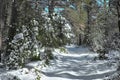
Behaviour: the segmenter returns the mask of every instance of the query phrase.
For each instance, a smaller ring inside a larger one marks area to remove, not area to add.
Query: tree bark
[[[2,61],[4,59],[3,56],[6,52],[7,42],[8,37],[8,33],[10,26],[11,21],[12,7],[12,1],[10,0],[0,0],[1,5],[0,6],[0,49],[1,53],[0,54],[2,59],[0,60]]]
[[[90,46],[90,42],[89,44],[90,40],[89,38],[90,30],[90,11],[91,10],[87,9],[87,21],[86,32],[85,36],[84,41],[85,44]]]
[[[54,11],[54,0],[49,0],[48,3],[49,16],[52,20],[52,15]]]
[[[118,23],[119,33],[120,31],[120,11],[118,14]],[[120,7],[119,6],[119,8],[120,8]]]
[[[120,1],[118,0],[117,3],[116,7],[117,9],[118,21],[118,25],[119,31],[120,33]]]
[[[3,13],[4,13],[4,0],[0,0],[0,4],[1,2],[0,7],[0,58],[1,60],[2,47],[3,43],[2,45],[3,41],[2,32],[5,24],[4,20],[5,21]]]

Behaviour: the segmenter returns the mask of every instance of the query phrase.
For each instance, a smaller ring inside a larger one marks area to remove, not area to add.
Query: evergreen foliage
[[[53,48],[58,48],[67,44],[68,43],[70,43],[70,37],[69,33],[71,33],[71,29],[68,29],[66,25],[67,20],[59,14],[52,14],[44,13],[40,7],[38,9],[38,5],[35,6],[37,7],[33,7],[31,2],[24,0],[26,1],[20,1],[14,2],[14,4],[16,12],[16,17],[13,18],[12,28],[10,28],[9,35],[9,42],[8,42],[6,54],[4,56],[4,63],[8,69],[14,69],[23,67],[25,63],[27,63],[31,60],[40,60],[40,48],[44,47],[45,49],[44,53],[46,62],[46,64],[49,64],[49,60],[54,58],[53,57],[52,52]],[[14,32],[12,32],[12,29],[14,29]],[[51,14],[51,18],[50,16]]]

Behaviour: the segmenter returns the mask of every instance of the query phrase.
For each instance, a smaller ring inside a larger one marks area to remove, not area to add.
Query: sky
[[[53,9],[55,10],[54,11],[57,13],[58,13],[64,10],[64,8],[62,8],[57,7]],[[102,6],[103,6],[104,2],[104,0],[96,0],[99,5]],[[72,5],[68,6],[72,8],[74,9],[76,8]],[[46,12],[48,12],[48,5],[45,9]],[[109,1],[110,0],[106,0],[107,4]]]
[[[99,5],[103,5],[104,1],[105,0],[95,0],[97,1]],[[106,3],[110,2],[108,1],[110,0],[106,0]]]

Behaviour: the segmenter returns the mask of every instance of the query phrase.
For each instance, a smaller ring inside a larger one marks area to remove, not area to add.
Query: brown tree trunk
[[[119,19],[118,21],[119,33],[120,31],[120,14],[118,18]]]
[[[118,13],[118,23],[119,33],[120,31],[120,13]]]
[[[49,0],[48,3],[49,15],[50,18],[52,18],[52,15],[54,11],[54,0]]]
[[[3,13],[4,13],[4,0],[0,0],[0,58],[1,60],[2,47],[3,43],[2,45],[3,41],[2,43],[3,40],[2,33],[5,23],[4,21],[5,21]]]
[[[7,24],[6,26],[7,26],[6,34],[7,32],[6,37],[9,39],[6,39],[6,45],[4,50],[5,50],[3,55],[3,59],[8,58],[6,57],[9,56],[10,52],[9,49],[12,47],[9,45],[9,41],[10,43],[12,41],[16,31],[16,27],[15,26],[17,25],[15,25],[17,21],[17,10],[15,4],[16,6],[16,1],[9,3],[9,8],[7,10],[8,13],[7,18],[7,22],[6,20]],[[4,61],[5,60],[3,60],[3,61]]]
[[[89,40],[90,28],[90,11],[91,10],[87,9],[87,23],[86,28],[86,32],[85,36],[84,41],[85,44],[90,46],[90,42],[89,44],[90,40]]]
[[[116,6],[117,8],[118,19],[118,23],[119,33],[120,31],[120,1],[118,1]]]
[[[0,4],[1,2],[0,7],[0,49],[1,53],[0,54],[2,59],[1,60],[5,59],[3,57],[3,56],[6,52],[7,42],[8,37],[8,33],[10,25],[11,20],[12,6],[12,1],[10,0],[0,0]]]

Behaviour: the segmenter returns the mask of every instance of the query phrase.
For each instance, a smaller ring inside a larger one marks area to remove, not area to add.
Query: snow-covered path
[[[16,76],[22,80],[36,80],[35,66],[39,71],[40,69],[41,73],[41,79],[39,80],[102,80],[107,76],[111,75],[116,72],[116,61],[111,59],[112,60],[94,60],[95,57],[99,55],[95,53],[89,51],[88,48],[72,46],[67,46],[66,49],[67,49],[67,53],[62,52],[61,53],[59,49],[56,49],[53,53],[56,57],[56,59],[51,61],[50,64],[50,66],[44,67],[43,66],[42,70],[40,66],[42,62],[41,61],[33,62],[30,63],[26,65],[26,67],[22,69],[10,71],[3,73],[1,72],[0,76],[0,80],[13,80],[14,76],[12,79],[11,75]]]
[[[45,76],[40,80],[101,80],[105,77],[114,73],[116,68],[115,69],[115,65],[112,63],[108,63],[111,61],[107,60],[94,60],[94,57],[98,55],[97,54],[90,52],[87,48],[79,47],[78,48],[74,47],[67,47],[68,51],[68,54],[62,53],[58,53],[58,54],[56,53],[60,51],[57,51],[53,53],[57,56],[57,59],[52,61],[51,62],[51,66],[47,67],[48,68],[43,68],[43,70],[42,71]]]

